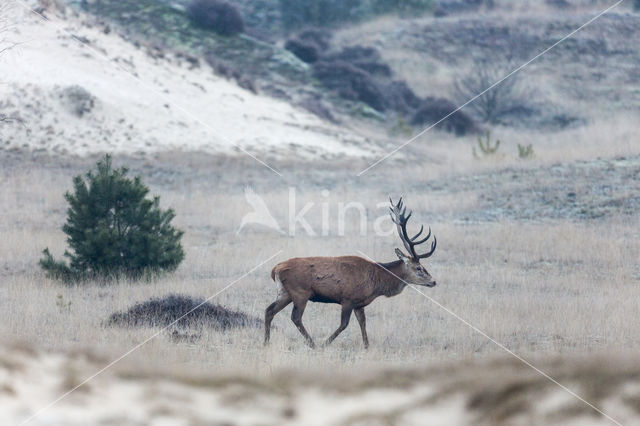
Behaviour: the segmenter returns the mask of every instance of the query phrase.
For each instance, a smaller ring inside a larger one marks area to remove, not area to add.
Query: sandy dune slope
[[[7,42],[21,43],[0,56],[0,113],[21,120],[0,125],[0,147],[7,149],[16,148],[76,154],[103,152],[131,153],[176,150],[230,153],[239,152],[238,146],[259,156],[268,153],[308,157],[342,154],[361,156],[371,154],[371,149],[363,138],[325,122],[284,102],[252,93],[214,74],[209,66],[203,64],[191,70],[187,62],[169,55],[164,58],[154,58],[113,32],[106,35],[102,28],[88,24],[85,17],[71,15],[59,16],[54,12],[46,12],[48,23],[19,6],[15,5],[3,10],[4,17],[13,29],[2,37]],[[79,43],[73,35],[87,44]]]
[[[614,360],[600,356],[576,359],[536,360],[539,365],[603,413],[596,410],[515,359],[474,362],[460,362],[435,368],[364,370],[348,375],[291,373],[281,372],[262,378],[230,375],[168,376],[163,373],[119,368],[109,369],[45,410],[39,411],[109,363],[83,352],[46,354],[28,348],[4,345],[0,350],[0,424],[13,424],[30,418],[30,424],[271,424],[337,425],[420,424],[445,425],[510,424],[581,425],[636,424],[640,419],[638,408],[640,394],[637,363],[617,355]]]

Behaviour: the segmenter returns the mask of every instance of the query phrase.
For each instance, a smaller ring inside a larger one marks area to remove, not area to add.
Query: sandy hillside
[[[208,65],[193,66],[183,59],[168,55],[163,58],[153,57],[146,50],[124,40],[113,32],[105,33],[104,28],[88,24],[85,17],[70,15],[58,16],[56,11],[45,11],[48,23],[17,4],[2,10],[12,29],[4,38],[19,45],[3,54],[0,64],[0,103],[4,115],[18,119],[0,127],[0,142],[5,149],[22,148],[60,153],[85,154],[100,152],[131,153],[176,150],[192,151],[201,150],[213,153],[231,153],[239,151],[238,146],[257,155],[276,154],[311,156],[342,154],[363,156],[373,152],[364,139],[283,102],[242,89],[234,83],[214,74]]]

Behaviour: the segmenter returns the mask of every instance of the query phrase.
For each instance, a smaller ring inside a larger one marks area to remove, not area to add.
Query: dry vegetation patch
[[[180,327],[199,325],[205,325],[220,330],[238,327],[257,327],[262,325],[262,320],[238,311],[231,310],[222,306],[184,295],[172,294],[159,298],[153,298],[147,301],[137,303],[126,311],[112,314],[106,322],[111,325],[134,327],[148,326],[152,327],[176,325]]]

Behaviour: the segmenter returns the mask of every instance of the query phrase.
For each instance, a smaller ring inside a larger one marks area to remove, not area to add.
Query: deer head
[[[408,235],[406,227],[408,220],[412,215],[412,211],[406,214],[406,207],[403,206],[402,198],[400,198],[397,204],[394,204],[390,197],[390,213],[392,221],[396,224],[399,236],[404,246],[408,253],[408,255],[396,247],[395,252],[398,257],[404,264],[402,278],[411,284],[419,285],[429,287],[434,287],[436,282],[425,268],[420,264],[420,259],[428,258],[434,253],[437,242],[435,234],[430,249],[427,253],[421,254],[416,253],[416,246],[425,242],[432,236],[430,227],[427,234],[424,238],[420,238],[424,229],[423,224],[418,232],[411,239]]]

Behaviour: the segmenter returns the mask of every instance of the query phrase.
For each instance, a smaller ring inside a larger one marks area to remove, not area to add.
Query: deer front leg
[[[264,345],[268,344],[270,339],[270,335],[271,323],[274,316],[288,305],[291,301],[291,297],[287,294],[279,294],[275,302],[274,302],[266,309],[265,314],[265,332]]]
[[[359,323],[365,349],[368,349],[369,345],[366,329],[366,319],[364,309],[364,307],[353,310]]]
[[[348,305],[343,305],[341,315],[341,323],[339,327],[327,340],[324,344],[324,346],[328,346],[348,325],[352,311],[352,307]]]

